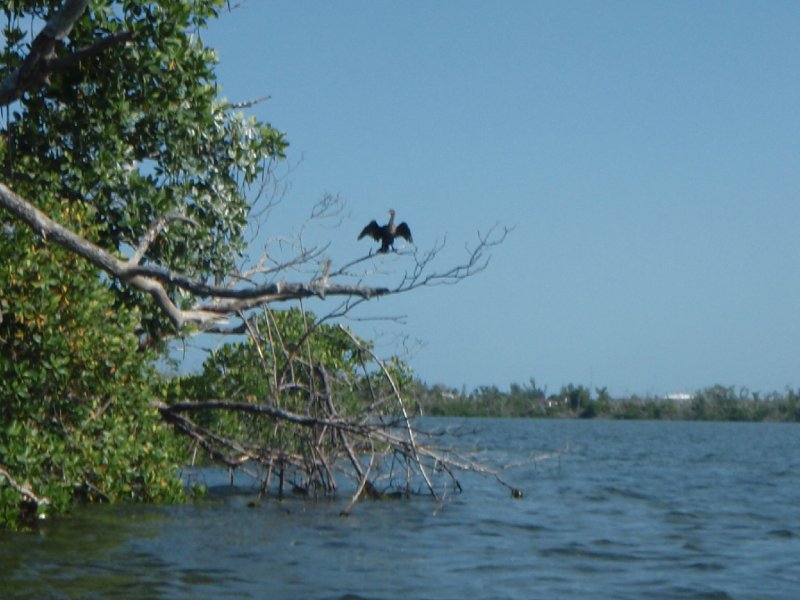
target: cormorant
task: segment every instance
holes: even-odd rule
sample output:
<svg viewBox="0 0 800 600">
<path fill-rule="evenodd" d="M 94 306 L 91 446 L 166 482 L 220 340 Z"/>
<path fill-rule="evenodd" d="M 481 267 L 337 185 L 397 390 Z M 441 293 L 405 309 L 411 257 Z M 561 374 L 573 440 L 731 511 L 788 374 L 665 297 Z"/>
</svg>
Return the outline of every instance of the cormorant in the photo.
<svg viewBox="0 0 800 600">
<path fill-rule="evenodd" d="M 411 232 L 407 224 L 403 222 L 395 226 L 394 222 L 395 214 L 395 210 L 391 209 L 389 211 L 390 218 L 388 224 L 381 226 L 374 220 L 369 223 L 362 231 L 358 237 L 359 240 L 368 235 L 377 241 L 381 241 L 381 246 L 377 253 L 385 253 L 394 248 L 393 244 L 396 237 L 399 236 L 405 239 L 409 242 L 413 243 Z"/>
</svg>

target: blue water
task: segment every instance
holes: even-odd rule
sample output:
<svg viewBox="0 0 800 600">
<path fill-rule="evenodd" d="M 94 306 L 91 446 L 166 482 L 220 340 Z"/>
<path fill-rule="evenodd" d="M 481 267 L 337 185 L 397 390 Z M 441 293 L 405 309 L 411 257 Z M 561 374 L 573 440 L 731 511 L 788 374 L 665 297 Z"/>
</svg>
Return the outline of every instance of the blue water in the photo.
<svg viewBox="0 0 800 600">
<path fill-rule="evenodd" d="M 460 425 L 451 441 L 489 461 L 509 462 L 569 445 L 569 452 L 561 457 L 509 470 L 503 476 L 526 493 L 516 500 L 490 476 L 463 475 L 464 492 L 439 505 L 428 499 L 362 502 L 347 519 L 337 515 L 348 499 L 315 502 L 302 499 L 268 500 L 252 507 L 256 495 L 247 488 L 218 494 L 196 505 L 157 507 L 116 506 L 83 508 L 31 535 L 0 533 L 0 598 L 408 598 L 800 598 L 800 426 L 787 424 L 768 424 L 479 419 L 475 420 L 426 420 L 425 428 Z"/>
</svg>

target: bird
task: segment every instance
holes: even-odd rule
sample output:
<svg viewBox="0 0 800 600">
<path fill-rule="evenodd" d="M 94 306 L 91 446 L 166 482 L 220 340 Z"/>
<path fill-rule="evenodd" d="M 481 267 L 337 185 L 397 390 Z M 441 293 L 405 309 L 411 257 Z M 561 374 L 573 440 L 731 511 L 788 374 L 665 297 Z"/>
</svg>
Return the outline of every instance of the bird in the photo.
<svg viewBox="0 0 800 600">
<path fill-rule="evenodd" d="M 401 237 L 407 240 L 408 242 L 413 243 L 412 235 L 409 226 L 404 222 L 397 225 L 394 224 L 395 214 L 395 210 L 391 209 L 388 211 L 390 216 L 389 221 L 386 225 L 380 226 L 374 219 L 363 229 L 358 237 L 359 240 L 369 235 L 375 240 L 381 242 L 381 246 L 377 253 L 385 253 L 394 248 L 394 241 L 397 236 Z"/>
</svg>

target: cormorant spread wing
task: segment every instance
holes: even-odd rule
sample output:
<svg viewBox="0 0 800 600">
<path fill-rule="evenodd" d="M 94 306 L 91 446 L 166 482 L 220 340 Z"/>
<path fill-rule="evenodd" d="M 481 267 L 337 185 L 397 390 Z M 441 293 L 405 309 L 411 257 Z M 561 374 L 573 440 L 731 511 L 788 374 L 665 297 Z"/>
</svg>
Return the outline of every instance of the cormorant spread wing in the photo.
<svg viewBox="0 0 800 600">
<path fill-rule="evenodd" d="M 373 219 L 362 231 L 358 237 L 359 240 L 363 238 L 368 235 L 377 241 L 381 240 L 382 234 L 382 227 Z"/>
<path fill-rule="evenodd" d="M 385 225 L 381 226 L 374 220 L 369 223 L 362 231 L 358 237 L 359 240 L 368 235 L 377 241 L 381 241 L 381 246 L 378 251 L 380 253 L 385 253 L 392 249 L 395 237 L 399 236 L 405 238 L 408 242 L 413 243 L 410 229 L 405 222 L 395 226 L 394 222 L 395 214 L 394 210 L 390 208 L 389 213 L 390 217 L 389 222 Z"/>
<path fill-rule="evenodd" d="M 406 239 L 409 242 L 413 243 L 412 235 L 409 226 L 405 222 L 401 222 L 396 228 L 395 234 Z"/>
</svg>

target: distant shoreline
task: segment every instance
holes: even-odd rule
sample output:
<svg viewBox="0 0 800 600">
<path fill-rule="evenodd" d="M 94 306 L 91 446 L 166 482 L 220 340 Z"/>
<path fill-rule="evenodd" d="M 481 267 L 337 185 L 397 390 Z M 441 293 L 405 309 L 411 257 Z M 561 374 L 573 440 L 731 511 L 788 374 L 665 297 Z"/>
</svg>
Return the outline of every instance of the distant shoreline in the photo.
<svg viewBox="0 0 800 600">
<path fill-rule="evenodd" d="M 661 398 L 633 396 L 622 398 L 611 398 L 605 388 L 591 390 L 583 386 L 567 385 L 557 394 L 545 395 L 532 380 L 530 385 L 512 384 L 507 392 L 492 386 L 480 387 L 470 393 L 460 392 L 440 386 L 429 386 L 415 381 L 405 393 L 417 413 L 434 416 L 543 418 L 595 418 L 641 420 L 659 420 L 777 422 L 800 422 L 800 389 L 762 394 L 745 389 L 716 385 L 691 394 Z"/>
</svg>

